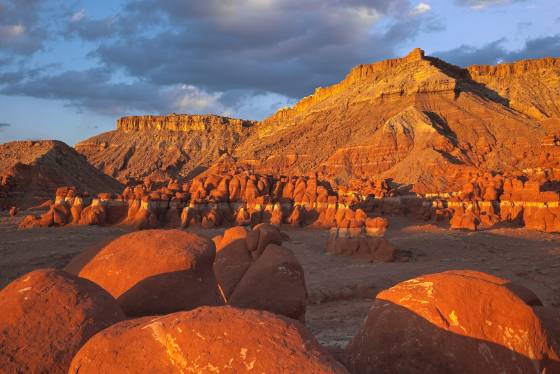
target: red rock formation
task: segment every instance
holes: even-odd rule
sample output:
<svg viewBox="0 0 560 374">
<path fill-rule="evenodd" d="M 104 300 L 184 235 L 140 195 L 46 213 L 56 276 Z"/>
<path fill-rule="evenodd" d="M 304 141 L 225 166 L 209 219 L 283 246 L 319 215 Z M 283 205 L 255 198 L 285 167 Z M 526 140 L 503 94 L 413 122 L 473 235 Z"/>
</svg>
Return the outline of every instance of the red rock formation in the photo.
<svg viewBox="0 0 560 374">
<path fill-rule="evenodd" d="M 331 229 L 330 235 L 326 249 L 327 253 L 346 256 L 350 256 L 356 259 L 372 262 L 391 262 L 395 260 L 396 248 L 392 245 L 383 237 L 371 237 L 350 232 L 349 229 Z"/>
<path fill-rule="evenodd" d="M 79 270 L 74 270 L 80 277 L 88 279 L 100 285 L 116 298 L 128 316 L 136 316 L 168 313 L 180 310 L 188 310 L 203 305 L 222 305 L 224 301 L 220 294 L 212 266 L 215 256 L 214 245 L 208 240 L 196 235 L 177 230 L 146 230 L 121 236 L 102 248 Z"/>
<path fill-rule="evenodd" d="M 89 162 L 107 174 L 124 182 L 131 177 L 142 180 L 147 177 L 152 181 L 166 183 L 168 179 L 196 174 L 210 166 L 224 154 L 233 152 L 234 148 L 253 131 L 255 122 L 210 115 L 180 115 L 173 114 L 166 116 L 149 116 L 125 117 L 117 120 L 117 130 L 101 134 L 76 144 L 76 150 L 85 156 Z"/>
<path fill-rule="evenodd" d="M 466 171 L 473 171 L 482 167 L 497 170 L 509 170 L 515 167 L 533 167 L 540 163 L 538 147 L 546 133 L 535 121 L 512 111 L 508 106 L 507 99 L 470 78 L 470 72 L 424 55 L 422 51 L 416 50 L 406 57 L 355 67 L 342 82 L 326 88 L 321 88 L 291 108 L 282 110 L 257 125 L 257 131 L 240 147 L 235 155 L 253 165 L 256 171 L 274 174 L 293 173 L 303 174 L 318 169 L 343 180 L 363 174 L 391 177 L 400 183 L 413 184 L 416 191 L 437 192 L 454 190 L 465 182 L 463 177 Z M 558 83 L 550 80 L 547 84 L 555 91 Z M 546 68 L 552 75 L 555 68 L 551 66 Z"/>
<path fill-rule="evenodd" d="M 43 201 L 53 195 L 59 186 L 74 186 L 79 190 L 93 193 L 106 192 L 115 192 L 121 189 L 123 185 L 99 171 L 91 165 L 78 153 L 74 149 L 59 141 L 43 140 L 45 141 L 19 141 L 0 144 L 0 199 L 3 192 L 12 205 L 16 202 L 18 206 L 23 208 L 31 206 Z"/>
<path fill-rule="evenodd" d="M 15 280 L 0 291 L 0 371 L 7 373 L 67 373 L 72 359 L 75 354 L 88 339 L 105 328 L 126 318 L 124 314 L 115 300 L 105 291 L 94 283 L 59 270 L 45 269 L 31 272 Z"/>
<path fill-rule="evenodd" d="M 305 320 L 307 296 L 303 269 L 294 255 L 289 249 L 275 244 L 269 244 L 264 251 L 249 268 L 237 285 L 228 300 L 231 305 L 238 307 L 265 310 L 303 321 Z"/>
<path fill-rule="evenodd" d="M 467 182 L 464 175 L 477 170 L 507 171 L 557 165 L 560 160 L 560 145 L 556 143 L 558 114 L 558 59 L 531 60 L 491 67 L 474 66 L 464 70 L 426 55 L 418 48 L 405 57 L 355 67 L 342 82 L 326 88 L 318 88 L 314 94 L 258 123 L 213 116 L 196 116 L 182 115 L 126 117 L 118 121 L 116 130 L 87 140 L 77 145 L 77 149 L 108 174 L 123 179 L 130 177 L 141 180 L 149 176 L 150 183 L 195 175 L 207 168 L 214 174 L 251 170 L 274 175 L 304 175 L 318 171 L 342 181 L 365 175 L 379 179 L 389 177 L 402 184 L 412 184 L 416 192 L 456 191 Z M 218 202 L 228 195 L 231 202 L 241 197 L 250 200 L 276 186 L 259 179 L 248 182 L 228 177 L 212 188 Z M 319 185 L 294 191 L 296 180 L 289 180 L 279 188 L 287 188 L 283 196 L 303 203 L 316 199 Z M 497 191 L 491 186 L 480 192 L 488 200 L 494 200 Z"/>
<path fill-rule="evenodd" d="M 229 304 L 239 307 L 265 310 L 303 321 L 305 317 L 307 294 L 303 269 L 299 262 L 290 250 L 280 245 L 287 237 L 274 226 L 267 224 L 261 224 L 249 231 L 240 226 L 226 230 L 223 236 L 213 238 L 217 248 L 217 253 L 214 269 L 216 276 Z"/>
<path fill-rule="evenodd" d="M 483 84 L 508 100 L 508 104 L 514 109 L 526 115 L 539 120 L 555 117 L 560 119 L 560 92 L 557 88 L 560 84 L 560 58 L 544 58 L 543 59 L 525 60 L 512 63 L 505 63 L 494 66 L 474 65 L 467 68 L 472 79 Z"/>
<path fill-rule="evenodd" d="M 147 317 L 128 321 L 114 325 L 92 338 L 78 353 L 73 360 L 69 372 L 91 373 L 124 371 L 160 373 L 167 372 L 229 372 L 238 373 L 250 371 L 261 373 L 347 373 L 344 367 L 337 362 L 320 346 L 312 335 L 298 322 L 262 311 L 242 310 L 230 307 L 202 307 L 189 312 L 180 312 L 157 318 Z"/>
<path fill-rule="evenodd" d="M 482 273 L 471 271 L 448 271 L 441 273 L 422 276 L 403 282 L 378 294 L 375 302 L 360 330 L 346 348 L 346 362 L 350 371 L 356 373 L 417 373 L 420 367 L 423 372 L 464 372 L 468 373 L 485 372 L 554 372 L 559 369 L 560 358 L 546 326 L 532 308 L 504 285 L 507 281 Z"/>
</svg>

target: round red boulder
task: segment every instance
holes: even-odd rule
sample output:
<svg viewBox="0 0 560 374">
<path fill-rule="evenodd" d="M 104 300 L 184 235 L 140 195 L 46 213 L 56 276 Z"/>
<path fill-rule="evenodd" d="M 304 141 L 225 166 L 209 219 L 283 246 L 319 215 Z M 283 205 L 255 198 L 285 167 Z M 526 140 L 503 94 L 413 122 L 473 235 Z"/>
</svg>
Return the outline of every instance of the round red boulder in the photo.
<svg viewBox="0 0 560 374">
<path fill-rule="evenodd" d="M 88 280 L 82 279 L 60 270 L 46 269 L 31 272 L 10 283 L 0 293 L 0 373 L 66 373 L 74 355 L 89 338 L 101 330 L 124 319 L 125 316 L 115 299 L 99 286 Z"/>
<path fill-rule="evenodd" d="M 346 348 L 346 363 L 350 371 L 356 373 L 540 373 L 554 372 L 559 358 L 546 327 L 531 306 L 506 287 L 507 281 L 475 271 L 460 271 L 456 270 L 414 278 L 379 293 L 362 327 Z"/>
<path fill-rule="evenodd" d="M 116 298 L 127 315 L 134 316 L 165 314 L 181 310 L 188 310 L 204 305 L 223 305 L 224 301 L 219 289 L 213 269 L 215 254 L 214 244 L 206 238 L 180 230 L 145 230 L 124 235 L 114 240 L 104 247 L 79 270 L 79 276 L 90 280 L 100 285 Z"/>
<path fill-rule="evenodd" d="M 265 373 L 347 373 L 346 369 L 324 351 L 312 335 L 298 322 L 262 311 L 238 309 L 227 307 L 203 307 L 187 312 L 179 312 L 158 318 L 148 317 L 122 322 L 103 331 L 91 339 L 78 353 L 72 361 L 70 372 L 83 374 L 94 373 L 115 373 L 122 372 L 155 373 L 189 372 L 198 373 L 239 373 L 244 372 Z"/>
</svg>

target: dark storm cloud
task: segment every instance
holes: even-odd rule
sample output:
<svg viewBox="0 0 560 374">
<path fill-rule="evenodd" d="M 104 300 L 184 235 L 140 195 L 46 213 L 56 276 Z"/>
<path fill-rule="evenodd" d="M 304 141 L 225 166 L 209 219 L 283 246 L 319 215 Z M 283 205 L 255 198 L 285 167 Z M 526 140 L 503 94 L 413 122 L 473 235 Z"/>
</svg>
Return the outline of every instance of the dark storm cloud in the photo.
<svg viewBox="0 0 560 374">
<path fill-rule="evenodd" d="M 16 83 L 6 85 L 1 89 L 0 93 L 8 95 L 22 95 L 32 97 L 65 100 L 75 107 L 88 109 L 105 114 L 120 114 L 135 110 L 140 111 L 170 111 L 181 104 L 176 100 L 187 100 L 196 96 L 190 104 L 203 109 L 212 105 L 214 97 L 190 86 L 168 87 L 159 87 L 147 82 L 137 81 L 130 83 L 116 83 L 111 81 L 111 72 L 104 67 L 80 71 L 68 71 L 58 74 L 41 74 L 30 79 L 25 79 Z"/>
<path fill-rule="evenodd" d="M 503 45 L 505 39 L 500 39 L 479 48 L 471 46 L 464 45 L 452 50 L 441 52 L 435 52 L 434 55 L 454 64 L 461 66 L 467 66 L 475 64 L 495 64 L 502 61 L 507 62 L 511 62 L 524 59 L 551 57 L 560 57 L 560 34 L 557 35 L 527 40 L 524 47 L 516 51 L 508 51 Z"/>
<path fill-rule="evenodd" d="M 46 25 L 41 23 L 39 15 L 44 3 L 42 0 L 20 0 L 14 1 L 4 0 L 0 0 L 0 53 L 20 55 L 28 55 L 35 52 L 41 48 L 43 42 L 47 36 L 47 30 Z"/>
<path fill-rule="evenodd" d="M 452 50 L 440 52 L 434 52 L 433 55 L 453 64 L 465 67 L 474 64 L 495 64 L 498 60 L 503 58 L 508 52 L 502 45 L 505 39 L 500 39 L 478 48 L 473 46 L 466 45 L 462 45 Z"/>
<path fill-rule="evenodd" d="M 0 131 L 4 128 L 10 127 L 11 125 L 11 124 L 3 122 L 0 122 Z"/>
<path fill-rule="evenodd" d="M 408 1 L 398 0 L 357 1 L 313 0 L 303 2 L 293 0 L 275 1 L 259 0 L 234 2 L 218 0 L 198 2 L 142 0 L 131 3 L 126 10 L 128 23 L 145 15 L 158 16 L 160 29 L 151 33 L 137 33 L 123 34 L 119 39 L 102 43 L 94 54 L 107 66 L 122 69 L 132 76 L 142 77 L 158 85 L 186 82 L 213 91 L 247 89 L 271 91 L 294 97 L 309 94 L 316 86 L 332 83 L 340 79 L 354 65 L 392 56 L 397 46 L 417 33 L 425 16 L 414 16 Z M 391 17 L 392 23 L 387 30 L 373 32 L 372 27 L 383 17 Z"/>
<path fill-rule="evenodd" d="M 118 28 L 117 19 L 113 17 L 96 20 L 85 18 L 80 18 L 78 17 L 71 21 L 64 32 L 66 37 L 78 37 L 85 40 L 92 41 L 110 37 L 116 33 Z"/>
<path fill-rule="evenodd" d="M 117 13 L 102 19 L 93 19 L 83 10 L 66 13 L 64 18 L 67 22 L 61 29 L 61 36 L 89 41 L 96 46 L 89 57 L 97 61 L 99 67 L 81 71 L 39 72 L 26 68 L 10 72 L 0 72 L 0 89 L 2 93 L 63 100 L 76 107 L 89 109 L 102 113 L 121 114 L 126 112 L 207 111 L 230 113 L 270 112 L 276 107 L 313 92 L 314 88 L 337 82 L 355 65 L 394 56 L 396 50 L 403 42 L 411 40 L 417 33 L 439 31 L 443 27 L 430 12 L 417 13 L 407 0 L 257 0 L 229 1 L 135 0 L 130 2 Z"/>
</svg>

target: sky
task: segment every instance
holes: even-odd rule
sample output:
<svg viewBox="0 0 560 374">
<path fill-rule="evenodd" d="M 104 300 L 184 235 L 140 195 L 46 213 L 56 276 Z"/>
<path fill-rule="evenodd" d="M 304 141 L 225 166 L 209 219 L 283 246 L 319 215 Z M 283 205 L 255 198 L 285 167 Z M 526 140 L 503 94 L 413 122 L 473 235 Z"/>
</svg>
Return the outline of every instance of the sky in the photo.
<svg viewBox="0 0 560 374">
<path fill-rule="evenodd" d="M 113 130 L 119 117 L 129 115 L 181 113 L 208 113 L 259 120 L 313 92 L 316 87 L 329 85 L 340 81 L 353 66 L 405 55 L 416 46 L 455 65 L 489 64 L 550 56 L 560 57 L 560 0 L 175 0 L 0 0 L 0 143 L 25 139 L 60 139 L 71 145 L 101 132 Z"/>
</svg>

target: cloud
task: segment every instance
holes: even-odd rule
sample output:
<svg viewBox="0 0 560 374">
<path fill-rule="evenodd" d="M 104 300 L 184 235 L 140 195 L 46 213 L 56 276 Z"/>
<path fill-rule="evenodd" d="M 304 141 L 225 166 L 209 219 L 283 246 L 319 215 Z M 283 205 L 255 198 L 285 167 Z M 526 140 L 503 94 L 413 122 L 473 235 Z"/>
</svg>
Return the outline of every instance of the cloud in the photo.
<svg viewBox="0 0 560 374">
<path fill-rule="evenodd" d="M 20 73 L 24 78 L 13 79 L 11 83 L 4 85 L 0 93 L 7 95 L 20 95 L 32 97 L 60 100 L 79 110 L 89 110 L 103 115 L 118 116 L 150 112 L 163 114 L 172 113 L 212 113 L 238 117 L 261 119 L 272 114 L 278 106 L 270 105 L 293 104 L 290 99 L 282 96 L 243 90 L 236 92 L 209 92 L 193 85 L 177 84 L 159 86 L 142 80 L 136 80 L 129 82 L 115 82 L 109 70 L 105 68 L 94 68 L 80 71 L 68 71 L 58 74 L 52 74 L 41 72 Z"/>
<path fill-rule="evenodd" d="M 499 62 L 511 62 L 525 59 L 551 57 L 560 57 L 560 34 L 551 36 L 532 39 L 526 41 L 524 46 L 518 50 L 511 51 L 506 49 L 503 45 L 506 40 L 505 38 L 497 40 L 480 47 L 465 45 L 459 47 L 451 50 L 440 52 L 435 52 L 433 55 L 460 66 L 467 66 L 475 64 L 495 64 Z"/>
<path fill-rule="evenodd" d="M 440 31 L 443 27 L 429 12 L 429 4 L 419 3 L 415 8 L 406 0 L 243 0 L 237 1 L 129 0 L 121 9 L 101 18 L 92 18 L 83 8 L 64 9 L 59 35 L 95 46 L 87 57 L 94 67 L 81 70 L 64 70 L 19 66 L 19 71 L 0 71 L 0 93 L 61 100 L 73 107 L 116 116 L 136 112 L 210 112 L 254 118 L 261 118 L 274 112 L 278 107 L 292 104 L 300 97 L 310 94 L 316 87 L 338 82 L 355 65 L 394 56 L 398 48 L 421 32 Z M 37 4 L 39 0 L 21 0 Z"/>
<path fill-rule="evenodd" d="M 0 122 L 0 130 L 1 132 L 4 128 L 11 127 L 11 124 L 3 122 Z"/>
<path fill-rule="evenodd" d="M 525 30 L 531 27 L 534 24 L 531 22 L 519 22 L 517 25 L 517 30 L 520 32 Z"/>
<path fill-rule="evenodd" d="M 291 97 L 308 95 L 316 86 L 337 82 L 355 65 L 393 56 L 396 48 L 417 33 L 422 26 L 424 19 L 413 15 L 413 9 L 406 0 L 351 0 L 342 2 L 338 0 L 311 0 L 303 2 L 294 0 L 244 1 L 235 2 L 216 0 L 200 2 L 140 0 L 129 5 L 122 13 L 117 23 L 141 24 L 146 17 L 150 17 L 143 32 L 122 33 L 119 38 L 110 39 L 118 30 L 105 33 L 109 39 L 101 42 L 94 54 L 104 65 L 113 69 L 120 69 L 132 77 L 140 77 L 158 85 L 182 83 L 220 92 L 243 89 L 272 92 Z M 381 19 L 390 21 L 385 29 L 373 31 Z M 88 26 L 88 31 L 103 30 L 104 25 Z M 398 29 L 406 29 L 408 33 L 397 33 Z"/>
<path fill-rule="evenodd" d="M 521 2 L 525 1 L 527 0 L 456 0 L 456 4 L 463 6 L 467 6 L 473 9 L 478 10 L 487 8 L 493 6 L 500 5 L 504 5 Z"/>
<path fill-rule="evenodd" d="M 414 8 L 415 12 L 415 13 L 420 14 L 428 12 L 431 10 L 431 6 L 428 4 L 424 3 L 420 3 Z"/>
<path fill-rule="evenodd" d="M 70 18 L 70 22 L 73 23 L 79 22 L 85 18 L 86 14 L 85 10 L 83 9 L 82 9 L 78 11 L 72 14 L 72 15 Z"/>
<path fill-rule="evenodd" d="M 45 4 L 40 0 L 24 0 L 12 1 L 0 0 L 0 53 L 6 54 L 27 55 L 34 53 L 42 47 L 42 44 L 48 35 L 46 26 L 40 22 L 39 14 Z"/>
</svg>

